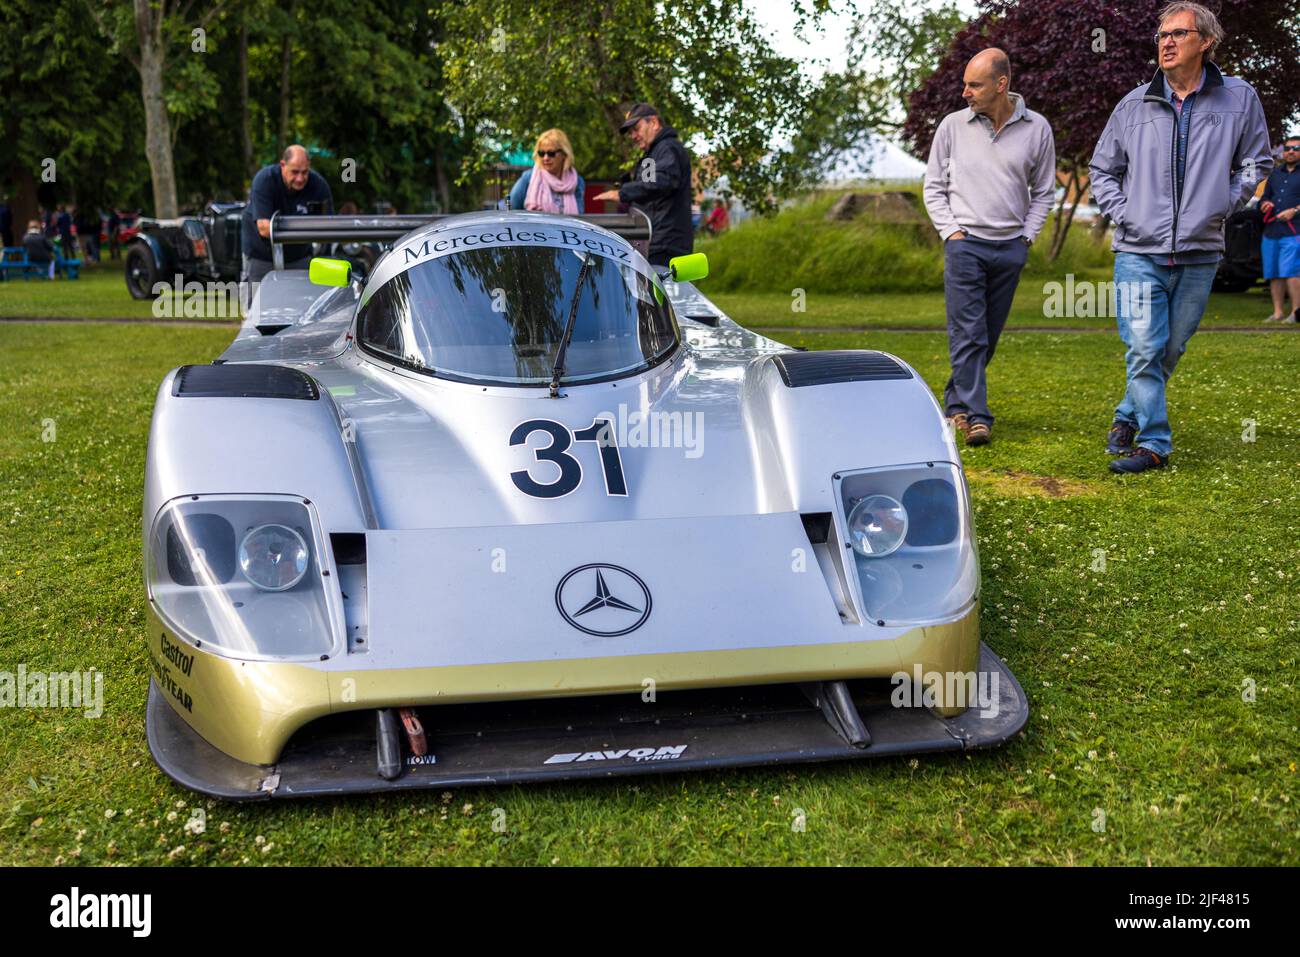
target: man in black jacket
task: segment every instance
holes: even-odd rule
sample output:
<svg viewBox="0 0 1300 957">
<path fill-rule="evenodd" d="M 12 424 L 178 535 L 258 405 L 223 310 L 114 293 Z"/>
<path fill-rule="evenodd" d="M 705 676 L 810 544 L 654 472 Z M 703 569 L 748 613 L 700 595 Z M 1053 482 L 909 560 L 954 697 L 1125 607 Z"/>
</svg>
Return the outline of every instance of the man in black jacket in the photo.
<svg viewBox="0 0 1300 957">
<path fill-rule="evenodd" d="M 23 246 L 26 251 L 28 262 L 35 267 L 40 267 L 42 272 L 47 270 L 49 279 L 54 279 L 56 260 L 56 251 L 51 241 L 45 234 L 38 220 L 31 220 L 28 224 L 28 230 L 23 239 Z"/>
<path fill-rule="evenodd" d="M 639 103 L 628 112 L 619 130 L 644 151 L 633 172 L 623 175 L 621 187 L 596 195 L 595 200 L 614 200 L 640 208 L 648 215 L 651 223 L 651 237 L 648 259 L 653 266 L 666 267 L 671 258 L 691 253 L 693 249 L 693 232 L 691 218 L 691 170 L 689 157 L 675 130 L 663 124 L 657 110 L 649 104 Z"/>
</svg>

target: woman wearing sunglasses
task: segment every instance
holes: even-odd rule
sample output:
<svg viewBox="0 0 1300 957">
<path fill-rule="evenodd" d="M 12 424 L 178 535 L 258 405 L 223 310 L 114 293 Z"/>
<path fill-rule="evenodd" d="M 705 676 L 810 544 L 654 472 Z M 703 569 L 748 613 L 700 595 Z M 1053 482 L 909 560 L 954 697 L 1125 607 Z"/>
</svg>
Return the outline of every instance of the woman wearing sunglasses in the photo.
<svg viewBox="0 0 1300 957">
<path fill-rule="evenodd" d="M 573 215 L 579 215 L 583 210 L 585 180 L 575 172 L 571 143 L 563 130 L 551 129 L 539 135 L 534 152 L 535 164 L 533 168 L 524 172 L 509 193 L 510 208 Z"/>
</svg>

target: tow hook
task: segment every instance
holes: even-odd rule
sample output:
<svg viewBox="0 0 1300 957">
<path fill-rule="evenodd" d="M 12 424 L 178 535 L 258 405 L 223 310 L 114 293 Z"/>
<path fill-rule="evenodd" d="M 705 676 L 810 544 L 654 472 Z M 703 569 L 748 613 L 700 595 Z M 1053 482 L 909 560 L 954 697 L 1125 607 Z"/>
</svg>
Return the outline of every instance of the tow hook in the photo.
<svg viewBox="0 0 1300 957">
<path fill-rule="evenodd" d="M 414 708 L 401 708 L 398 713 L 406 734 L 408 744 L 413 755 L 420 757 L 426 756 L 428 750 L 425 732 Z"/>
</svg>

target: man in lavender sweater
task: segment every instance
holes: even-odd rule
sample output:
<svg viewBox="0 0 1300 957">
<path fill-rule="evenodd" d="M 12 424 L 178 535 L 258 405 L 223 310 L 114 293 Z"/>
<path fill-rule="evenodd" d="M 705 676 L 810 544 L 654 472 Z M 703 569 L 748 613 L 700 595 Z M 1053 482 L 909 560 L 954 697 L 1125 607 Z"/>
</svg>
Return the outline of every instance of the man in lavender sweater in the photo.
<svg viewBox="0 0 1300 957">
<path fill-rule="evenodd" d="M 931 148 L 924 183 L 924 197 L 931 220 L 944 241 L 945 295 L 952 371 L 944 392 L 945 414 L 968 446 L 988 443 L 994 417 L 988 403 L 985 371 L 1006 321 L 1029 247 L 1047 220 L 1054 198 L 1056 161 L 1052 127 L 1042 115 L 1028 109 L 1021 95 L 1010 92 L 1010 63 L 1005 52 L 991 47 L 972 57 L 965 70 L 963 96 L 969 107 L 948 115 L 939 124 Z"/>
<path fill-rule="evenodd" d="M 1165 392 L 1167 383 L 1203 317 L 1224 245 L 1224 221 L 1250 199 L 1273 166 L 1266 119 L 1257 94 L 1245 80 L 1223 75 L 1211 58 L 1225 35 L 1216 15 L 1200 3 L 1174 2 L 1160 11 L 1153 41 L 1157 49 L 1159 69 L 1149 83 L 1136 87 L 1115 106 L 1090 161 L 1090 184 L 1098 206 L 1116 225 L 1113 243 L 1118 332 L 1126 347 L 1126 386 L 1107 438 L 1111 472 L 1133 474 L 1165 467 L 1174 448 Z"/>
</svg>

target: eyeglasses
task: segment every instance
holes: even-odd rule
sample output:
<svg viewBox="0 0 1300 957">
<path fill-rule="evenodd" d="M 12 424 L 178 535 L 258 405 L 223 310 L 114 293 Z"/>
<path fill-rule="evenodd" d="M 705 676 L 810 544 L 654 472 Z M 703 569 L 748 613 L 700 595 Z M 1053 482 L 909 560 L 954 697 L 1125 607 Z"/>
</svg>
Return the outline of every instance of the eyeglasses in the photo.
<svg viewBox="0 0 1300 957">
<path fill-rule="evenodd" d="M 1300 152 L 1300 144 L 1293 145 L 1289 144 L 1283 146 L 1283 152 Z"/>
<path fill-rule="evenodd" d="M 1158 45 L 1171 38 L 1180 43 L 1184 41 L 1190 33 L 1200 33 L 1201 31 L 1194 29 L 1177 29 L 1170 31 L 1162 31 L 1155 34 L 1154 38 Z"/>
<path fill-rule="evenodd" d="M 541 150 L 537 150 L 537 155 L 541 157 L 548 158 L 565 155 L 564 150 L 560 149 L 550 150 Z"/>
</svg>

